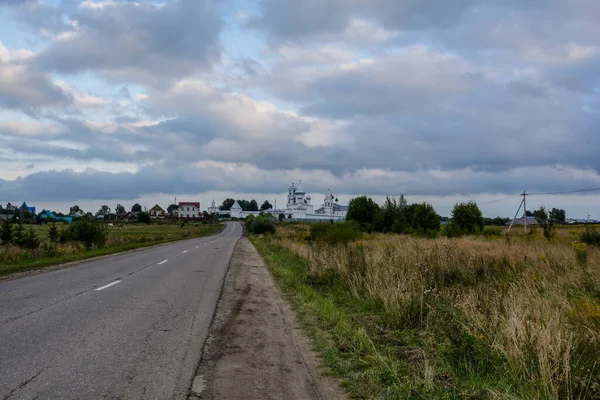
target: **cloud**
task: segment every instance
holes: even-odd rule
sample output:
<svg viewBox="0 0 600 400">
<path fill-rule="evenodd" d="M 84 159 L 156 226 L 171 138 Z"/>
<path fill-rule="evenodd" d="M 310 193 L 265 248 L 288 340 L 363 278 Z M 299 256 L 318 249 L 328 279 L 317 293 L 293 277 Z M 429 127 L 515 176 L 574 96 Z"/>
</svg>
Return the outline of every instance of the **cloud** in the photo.
<svg viewBox="0 0 600 400">
<path fill-rule="evenodd" d="M 220 60 L 222 50 L 219 38 L 223 23 L 214 2 L 207 0 L 175 0 L 167 2 L 153 2 L 147 1 L 135 2 L 91 1 L 82 2 L 71 18 L 75 21 L 73 29 L 63 33 L 36 57 L 35 64 L 39 69 L 69 74 L 85 71 L 98 71 L 114 79 L 130 81 L 158 82 L 162 79 L 186 76 L 196 71 L 209 68 Z"/>
<path fill-rule="evenodd" d="M 306 190 L 312 193 L 325 193 L 330 188 L 337 192 L 351 197 L 364 194 L 379 196 L 404 194 L 413 198 L 427 196 L 462 196 L 491 194 L 496 193 L 511 194 L 518 198 L 518 193 L 513 186 L 516 179 L 534 192 L 543 191 L 550 184 L 558 191 L 578 190 L 591 184 L 600 185 L 600 175 L 595 171 L 566 168 L 516 168 L 500 173 L 467 169 L 446 171 L 434 170 L 409 173 L 395 172 L 373 169 L 364 169 L 337 177 L 323 170 L 263 170 L 249 164 L 202 162 L 184 167 L 171 168 L 161 165 L 145 167 L 136 172 L 124 172 L 110 173 L 90 169 L 78 173 L 71 170 L 55 170 L 32 173 L 24 177 L 9 181 L 0 179 L 0 189 L 7 199 L 25 199 L 33 201 L 72 201 L 76 199 L 100 200 L 107 199 L 134 199 L 155 193 L 189 195 L 211 191 L 219 191 L 229 193 L 283 193 L 292 181 L 302 179 Z M 484 191 L 480 190 L 484 182 L 487 187 Z M 317 204 L 322 199 L 313 196 Z M 57 187 L 64 187 L 61 191 L 53 190 Z"/>
<path fill-rule="evenodd" d="M 34 113 L 46 106 L 55 106 L 66 105 L 71 102 L 70 96 L 61 89 L 52 79 L 48 74 L 34 70 L 30 67 L 31 53 L 23 50 L 10 51 L 0 42 L 0 106 L 5 108 L 22 110 L 28 113 Z"/>
</svg>

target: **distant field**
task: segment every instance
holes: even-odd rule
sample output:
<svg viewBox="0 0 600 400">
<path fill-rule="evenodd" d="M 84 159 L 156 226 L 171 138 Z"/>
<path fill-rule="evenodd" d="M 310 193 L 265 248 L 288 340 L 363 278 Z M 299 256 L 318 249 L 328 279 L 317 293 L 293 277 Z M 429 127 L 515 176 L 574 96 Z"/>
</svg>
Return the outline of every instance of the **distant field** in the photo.
<svg viewBox="0 0 600 400">
<path fill-rule="evenodd" d="M 180 223 L 174 222 L 170 223 L 155 223 L 148 225 L 144 224 L 130 223 L 124 224 L 122 228 L 116 225 L 112 227 L 106 225 L 109 231 L 107 242 L 105 247 L 86 250 L 80 243 L 68 243 L 52 246 L 48 239 L 48 233 L 49 225 L 26 225 L 26 231 L 31 227 L 42 244 L 39 249 L 31 250 L 20 249 L 15 246 L 0 246 L 0 276 L 22 271 L 37 269 L 49 266 L 88 258 L 103 255 L 185 239 L 208 235 L 216 232 L 222 228 L 222 223 L 203 224 L 199 223 L 186 223 L 182 228 Z M 69 224 L 55 224 L 60 229 L 65 229 Z"/>
<path fill-rule="evenodd" d="M 307 224 L 278 224 L 276 235 L 250 237 L 298 311 L 301 322 L 311 335 L 331 372 L 341 378 L 353 398 L 378 399 L 599 399 L 600 392 L 600 251 L 597 247 L 574 243 L 583 226 L 560 226 L 554 241 L 545 241 L 539 228 L 526 240 L 522 226 L 510 232 L 510 241 L 503 236 L 495 238 L 472 236 L 450 239 L 443 237 L 428 239 L 409 235 L 367 234 L 346 243 L 323 242 L 312 237 Z"/>
<path fill-rule="evenodd" d="M 567 244 L 577 240 L 580 233 L 589 228 L 592 228 L 600 230 L 600 225 L 591 225 L 556 225 L 556 235 L 554 239 L 555 243 Z M 546 241 L 543 235 L 543 232 L 541 228 L 536 226 L 527 226 L 527 237 L 524 233 L 524 227 L 515 225 L 511 229 L 509 236 L 511 239 L 520 240 L 524 239 Z M 504 234 L 508 231 L 508 227 L 501 227 L 502 234 Z"/>
</svg>

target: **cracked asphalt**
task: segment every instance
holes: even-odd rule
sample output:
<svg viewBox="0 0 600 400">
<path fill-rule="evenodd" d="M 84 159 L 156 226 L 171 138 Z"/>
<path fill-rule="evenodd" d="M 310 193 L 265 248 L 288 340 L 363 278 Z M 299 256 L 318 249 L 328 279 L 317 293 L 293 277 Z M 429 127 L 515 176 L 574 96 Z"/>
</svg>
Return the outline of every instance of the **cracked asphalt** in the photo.
<svg viewBox="0 0 600 400">
<path fill-rule="evenodd" d="M 12 280 L 0 281 L 0 399 L 184 399 L 188 395 L 221 291 L 222 285 L 234 247 L 242 232 L 241 225 L 229 222 L 224 230 L 213 236 L 193 239 L 83 263 L 75 266 Z"/>
</svg>

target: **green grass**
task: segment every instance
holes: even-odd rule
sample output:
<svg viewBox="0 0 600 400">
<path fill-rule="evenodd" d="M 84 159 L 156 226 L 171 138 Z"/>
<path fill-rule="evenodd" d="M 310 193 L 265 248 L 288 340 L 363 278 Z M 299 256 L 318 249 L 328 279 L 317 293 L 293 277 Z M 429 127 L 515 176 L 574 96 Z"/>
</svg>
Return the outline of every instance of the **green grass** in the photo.
<svg viewBox="0 0 600 400">
<path fill-rule="evenodd" d="M 386 316 L 379 305 L 353 295 L 343 283 L 333 275 L 318 278 L 310 274 L 305 260 L 270 243 L 268 239 L 252 236 L 251 240 L 264 259 L 276 280 L 288 296 L 297 313 L 301 324 L 313 339 L 332 375 L 343 379 L 343 385 L 353 398 L 378 399 L 416 399 L 431 398 L 444 399 L 467 398 L 464 391 L 454 385 L 446 387 L 426 387 L 420 379 L 415 379 L 411 357 L 423 361 L 423 352 L 419 349 L 427 345 L 419 335 L 417 330 L 406 329 Z"/>
<path fill-rule="evenodd" d="M 205 236 L 218 232 L 224 225 L 220 223 L 212 224 L 187 224 L 182 228 L 178 223 L 150 224 L 129 224 L 121 228 L 110 228 L 108 243 L 107 247 L 51 256 L 40 256 L 41 251 L 23 251 L 18 260 L 10 263 L 4 262 L 2 256 L 9 250 L 3 246 L 0 249 L 0 276 L 21 272 L 45 268 L 50 266 L 92 258 L 171 242 Z M 48 226 L 34 226 L 34 230 L 41 241 L 47 241 L 47 232 Z M 65 226 L 58 225 L 60 230 Z"/>
</svg>

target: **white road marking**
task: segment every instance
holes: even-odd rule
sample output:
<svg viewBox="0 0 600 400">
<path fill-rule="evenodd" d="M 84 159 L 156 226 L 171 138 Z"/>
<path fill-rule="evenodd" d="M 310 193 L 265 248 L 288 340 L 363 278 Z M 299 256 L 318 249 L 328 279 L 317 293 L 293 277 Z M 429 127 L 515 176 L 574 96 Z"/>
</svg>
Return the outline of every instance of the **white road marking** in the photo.
<svg viewBox="0 0 600 400">
<path fill-rule="evenodd" d="M 159 261 L 158 265 L 161 265 L 167 262 L 168 262 L 168 260 L 164 260 L 160 262 Z"/>
<path fill-rule="evenodd" d="M 183 253 L 187 253 L 188 251 L 189 250 L 184 250 Z"/>
<path fill-rule="evenodd" d="M 121 282 L 122 281 L 118 280 L 106 285 L 99 288 L 96 288 L 95 291 L 100 291 L 112 286 Z"/>
<path fill-rule="evenodd" d="M 196 250 L 197 249 L 201 246 L 196 246 Z"/>
</svg>

